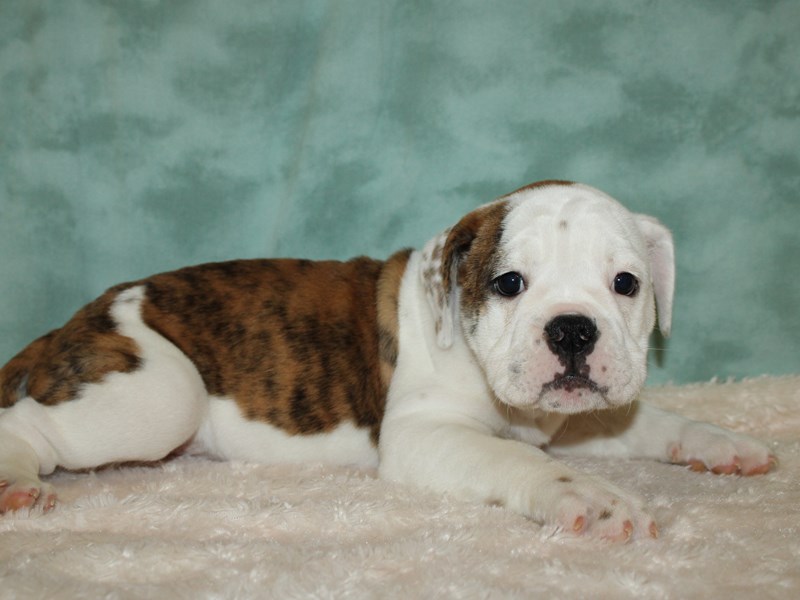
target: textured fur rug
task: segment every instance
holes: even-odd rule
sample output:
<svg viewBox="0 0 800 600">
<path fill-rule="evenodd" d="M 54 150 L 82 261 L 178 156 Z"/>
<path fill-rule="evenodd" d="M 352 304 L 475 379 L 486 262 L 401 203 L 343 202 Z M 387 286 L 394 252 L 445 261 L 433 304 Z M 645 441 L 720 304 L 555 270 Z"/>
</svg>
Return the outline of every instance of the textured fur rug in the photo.
<svg viewBox="0 0 800 600">
<path fill-rule="evenodd" d="M 296 467 L 214 462 L 186 456 L 152 466 L 109 468 L 93 473 L 57 473 L 50 478 L 60 492 L 61 505 L 52 513 L 17 514 L 0 517 L 0 598 L 219 598 L 277 597 L 342 598 L 378 597 L 527 598 L 800 598 L 800 376 L 650 389 L 646 394 L 656 404 L 772 441 L 781 464 L 770 475 L 748 478 L 693 473 L 684 468 L 641 461 L 571 460 L 572 465 L 603 475 L 647 498 L 659 522 L 660 539 L 620 545 L 576 538 L 495 507 L 476 506 L 376 480 L 375 473 L 314 465 Z"/>
</svg>

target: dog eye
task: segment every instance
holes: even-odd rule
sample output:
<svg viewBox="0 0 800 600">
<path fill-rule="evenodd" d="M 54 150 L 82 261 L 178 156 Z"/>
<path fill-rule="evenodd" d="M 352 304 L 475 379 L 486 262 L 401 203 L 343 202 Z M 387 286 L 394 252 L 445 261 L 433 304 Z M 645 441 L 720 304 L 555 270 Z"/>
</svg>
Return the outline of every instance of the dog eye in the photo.
<svg viewBox="0 0 800 600">
<path fill-rule="evenodd" d="M 635 276 L 627 272 L 621 272 L 616 275 L 613 284 L 614 291 L 618 294 L 631 297 L 635 296 L 639 288 L 639 281 Z"/>
<path fill-rule="evenodd" d="M 493 287 L 496 292 L 504 296 L 514 296 L 524 291 L 524 281 L 521 275 L 515 272 L 509 272 L 499 276 L 493 280 Z"/>
</svg>

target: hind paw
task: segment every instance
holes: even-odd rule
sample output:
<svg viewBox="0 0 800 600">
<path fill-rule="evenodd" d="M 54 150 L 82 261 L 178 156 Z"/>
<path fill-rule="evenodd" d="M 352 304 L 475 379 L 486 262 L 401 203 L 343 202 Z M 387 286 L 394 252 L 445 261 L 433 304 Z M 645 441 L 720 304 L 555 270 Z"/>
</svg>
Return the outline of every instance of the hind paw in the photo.
<svg viewBox="0 0 800 600">
<path fill-rule="evenodd" d="M 38 506 L 45 512 L 52 510 L 55 506 L 57 498 L 51 486 L 38 481 L 16 481 L 12 482 L 0 480 L 0 514 L 23 509 L 31 509 Z"/>
</svg>

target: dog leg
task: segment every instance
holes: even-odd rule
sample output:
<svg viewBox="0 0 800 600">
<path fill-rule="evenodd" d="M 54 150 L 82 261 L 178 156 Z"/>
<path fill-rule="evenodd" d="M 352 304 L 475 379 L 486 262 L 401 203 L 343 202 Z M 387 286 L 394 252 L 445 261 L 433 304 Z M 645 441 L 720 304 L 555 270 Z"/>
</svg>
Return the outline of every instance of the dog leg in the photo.
<svg viewBox="0 0 800 600">
<path fill-rule="evenodd" d="M 626 541 L 632 537 L 654 537 L 658 534 L 654 521 L 645 510 L 642 500 L 600 479 L 572 470 L 537 448 L 522 442 L 494 437 L 489 429 L 468 419 L 437 422 L 419 415 L 408 415 L 385 421 L 381 434 L 381 477 L 491 504 L 499 504 L 541 522 L 556 524 L 568 532 L 584 533 L 615 541 Z"/>
<path fill-rule="evenodd" d="M 25 508 L 30 508 L 38 503 L 46 512 L 54 507 L 56 498 L 51 486 L 40 481 L 38 476 L 40 463 L 38 455 L 30 445 L 18 436 L 6 431 L 0 430 L 0 514 Z"/>
<path fill-rule="evenodd" d="M 552 453 L 563 455 L 592 455 L 651 459 L 690 466 L 694 471 L 709 471 L 719 474 L 757 475 L 768 472 L 777 462 L 767 446 L 754 438 L 706 423 L 694 421 L 640 401 L 628 407 L 582 415 L 572 416 L 564 426 L 563 433 L 555 435 L 551 447 Z"/>
<path fill-rule="evenodd" d="M 199 374 L 184 357 L 185 365 L 177 357 L 161 356 L 134 373 L 111 373 L 103 382 L 85 386 L 78 398 L 53 406 L 45 406 L 28 397 L 0 413 L 0 512 L 33 506 L 38 500 L 47 509 L 52 508 L 56 499 L 49 486 L 39 480 L 39 474 L 48 474 L 58 466 L 70 469 L 92 468 L 110 463 L 132 461 L 151 461 L 161 459 L 194 435 L 204 417 L 207 405 L 207 396 Z"/>
</svg>

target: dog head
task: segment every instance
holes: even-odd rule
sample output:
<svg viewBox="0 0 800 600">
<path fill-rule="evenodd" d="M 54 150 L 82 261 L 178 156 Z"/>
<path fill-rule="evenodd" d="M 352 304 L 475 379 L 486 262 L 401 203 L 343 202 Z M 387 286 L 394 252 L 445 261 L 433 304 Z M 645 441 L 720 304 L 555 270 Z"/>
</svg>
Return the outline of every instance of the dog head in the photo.
<svg viewBox="0 0 800 600">
<path fill-rule="evenodd" d="M 498 400 L 513 407 L 536 407 L 549 412 L 573 413 L 624 404 L 635 399 L 645 380 L 648 339 L 655 324 L 657 304 L 659 325 L 664 336 L 669 334 L 674 283 L 674 259 L 671 233 L 654 218 L 632 213 L 604 193 L 587 186 L 555 181 L 532 184 L 475 210 L 426 246 L 423 256 L 422 280 L 434 315 L 438 345 L 446 350 L 461 336 L 473 352 Z"/>
</svg>

